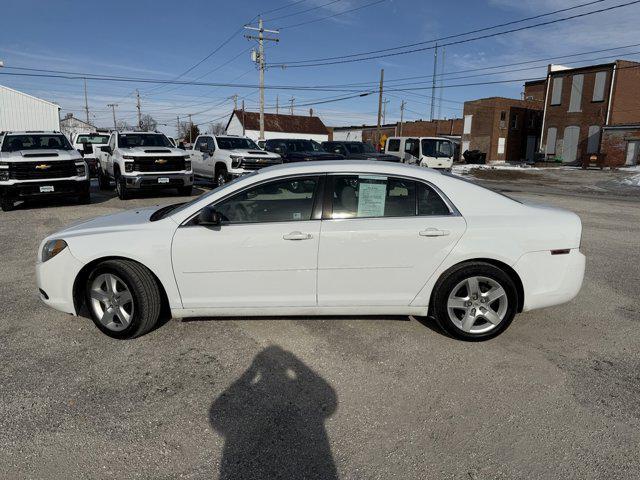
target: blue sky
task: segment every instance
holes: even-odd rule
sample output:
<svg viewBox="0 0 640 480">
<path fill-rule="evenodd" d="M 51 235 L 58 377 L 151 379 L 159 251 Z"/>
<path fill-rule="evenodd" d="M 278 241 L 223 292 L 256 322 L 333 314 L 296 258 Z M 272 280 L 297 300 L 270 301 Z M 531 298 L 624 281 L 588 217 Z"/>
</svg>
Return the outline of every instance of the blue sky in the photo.
<svg viewBox="0 0 640 480">
<path fill-rule="evenodd" d="M 281 28 L 279 45 L 267 44 L 268 63 L 338 56 L 418 42 L 506 22 L 583 3 L 588 0 L 386 0 L 370 7 L 296 27 L 291 24 L 315 20 L 371 3 L 372 0 L 296 0 L 176 1 L 117 0 L 94 2 L 67 0 L 3 0 L 3 13 L 0 19 L 0 58 L 7 67 L 28 67 L 171 80 L 219 46 L 226 38 L 261 11 L 287 7 L 264 15 L 266 28 Z M 455 72 L 640 43 L 636 28 L 640 21 L 640 3 L 619 10 L 447 48 L 445 72 Z M 193 121 L 204 124 L 224 118 L 233 108 L 232 94 L 245 99 L 247 109 L 257 110 L 258 93 L 255 88 L 196 86 L 156 86 L 151 84 L 87 81 L 92 119 L 98 126 L 110 126 L 112 122 L 107 103 L 118 103 L 117 118 L 135 122 L 135 88 L 141 92 L 143 112 L 156 117 L 168 134 L 175 131 L 176 116 L 194 112 Z M 268 68 L 265 82 L 270 85 L 336 85 L 371 82 L 371 85 L 340 88 L 367 91 L 378 81 L 381 67 L 385 69 L 385 80 L 432 74 L 433 54 L 432 50 L 348 64 L 305 68 Z M 250 60 L 249 49 L 253 45 L 240 34 L 182 79 L 199 79 L 203 82 L 257 84 L 259 74 Z M 63 115 L 69 111 L 84 119 L 82 80 L 0 76 L 1 84 L 59 103 Z M 328 125 L 375 123 L 378 96 L 371 96 L 312 106 Z M 463 101 L 495 95 L 519 97 L 523 84 L 515 83 L 444 88 L 441 117 L 460 116 Z M 387 120 L 398 121 L 401 99 L 407 101 L 406 119 L 429 118 L 430 89 L 387 93 Z M 544 66 L 524 71 L 506 71 L 451 74 L 442 81 L 447 85 L 545 76 Z M 294 105 L 351 94 L 332 91 L 266 91 L 266 106 L 274 106 L 277 94 L 282 109 L 295 96 Z M 611 52 L 588 55 L 565 60 L 599 63 L 618 57 L 639 60 L 639 46 Z M 619 4 L 626 0 L 605 0 L 594 5 L 543 19 L 547 20 Z M 429 87 L 430 78 L 413 80 L 411 87 Z M 308 113 L 309 106 L 295 108 L 297 113 Z M 310 12 L 276 19 L 313 8 Z M 6 68 L 0 72 L 14 73 L 18 71 Z"/>
</svg>

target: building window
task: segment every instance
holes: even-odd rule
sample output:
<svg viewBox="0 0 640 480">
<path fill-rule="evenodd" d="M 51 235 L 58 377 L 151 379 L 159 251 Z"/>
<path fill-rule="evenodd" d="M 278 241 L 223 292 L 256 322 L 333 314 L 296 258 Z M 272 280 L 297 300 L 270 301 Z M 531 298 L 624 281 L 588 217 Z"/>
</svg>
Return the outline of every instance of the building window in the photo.
<svg viewBox="0 0 640 480">
<path fill-rule="evenodd" d="M 513 114 L 510 125 L 512 130 L 517 130 L 518 128 L 519 115 L 516 113 L 517 114 Z"/>
<path fill-rule="evenodd" d="M 463 134 L 471 134 L 472 123 L 473 115 L 465 115 L 464 118 L 464 123 Z"/>
<path fill-rule="evenodd" d="M 587 150 L 587 154 L 593 154 L 598 153 L 599 149 L 600 139 L 600 126 L 595 125 L 589 127 L 588 140 Z"/>
<path fill-rule="evenodd" d="M 547 132 L 545 152 L 548 155 L 555 155 L 556 151 L 557 127 L 550 127 Z"/>
<path fill-rule="evenodd" d="M 607 77 L 607 71 L 603 71 L 601 72 L 597 72 L 595 78 L 594 90 L 592 100 L 594 102 L 600 102 L 604 101 L 605 97 L 605 85 Z"/>
<path fill-rule="evenodd" d="M 505 149 L 506 139 L 501 137 L 501 138 L 498 139 L 497 155 L 502 155 L 505 153 Z"/>
<path fill-rule="evenodd" d="M 553 83 L 551 101 L 551 105 L 561 105 L 562 101 L 562 95 L 563 77 L 557 77 L 553 79 Z"/>
<path fill-rule="evenodd" d="M 581 112 L 581 108 L 582 98 L 584 79 L 584 75 L 574 75 L 572 78 L 572 84 L 571 95 L 570 99 L 569 112 Z"/>
<path fill-rule="evenodd" d="M 501 111 L 500 114 L 500 128 L 502 129 L 506 128 L 506 116 L 507 112 L 505 111 Z"/>
</svg>

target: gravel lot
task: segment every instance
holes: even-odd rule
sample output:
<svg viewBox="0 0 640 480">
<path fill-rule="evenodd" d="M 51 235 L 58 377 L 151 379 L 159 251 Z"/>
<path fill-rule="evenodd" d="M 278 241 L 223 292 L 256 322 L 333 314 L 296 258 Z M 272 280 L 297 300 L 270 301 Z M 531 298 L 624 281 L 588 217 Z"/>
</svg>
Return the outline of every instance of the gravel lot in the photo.
<svg viewBox="0 0 640 480">
<path fill-rule="evenodd" d="M 530 178 L 504 178 L 483 174 L 481 182 L 518 198 L 570 209 L 581 215 L 588 258 L 585 284 L 578 298 L 568 305 L 520 315 L 501 337 L 481 344 L 460 343 L 443 335 L 429 323 L 403 317 L 170 321 L 145 337 L 130 341 L 115 341 L 101 334 L 90 322 L 45 308 L 37 299 L 33 263 L 41 238 L 73 221 L 134 207 L 174 201 L 174 197 L 136 199 L 124 202 L 96 191 L 91 205 L 30 206 L 0 215 L 3 252 L 0 291 L 3 307 L 0 317 L 0 478 L 276 478 L 369 479 L 636 478 L 640 469 L 640 303 L 640 188 L 612 188 L 611 172 L 538 172 Z"/>
</svg>

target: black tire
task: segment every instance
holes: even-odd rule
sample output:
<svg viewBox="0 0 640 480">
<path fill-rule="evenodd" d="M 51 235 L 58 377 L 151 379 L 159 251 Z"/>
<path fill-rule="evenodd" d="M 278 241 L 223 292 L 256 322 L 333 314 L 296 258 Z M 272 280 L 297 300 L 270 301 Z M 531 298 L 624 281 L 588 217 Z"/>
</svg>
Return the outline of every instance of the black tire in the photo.
<svg viewBox="0 0 640 480">
<path fill-rule="evenodd" d="M 430 309 L 431 314 L 445 332 L 458 339 L 469 341 L 482 341 L 496 337 L 506 330 L 514 318 L 518 308 L 518 295 L 516 287 L 510 276 L 499 268 L 491 264 L 483 262 L 470 262 L 452 268 L 441 277 L 434 288 Z M 455 324 L 449 315 L 448 306 L 449 297 L 457 286 L 470 277 L 485 277 L 497 283 L 504 291 L 506 295 L 506 309 L 502 320 L 489 331 L 481 333 L 467 332 Z M 485 324 L 490 329 L 490 322 L 480 317 L 474 325 L 481 330 Z M 464 311 L 460 309 L 458 315 L 464 315 Z M 482 292 L 487 292 L 480 287 Z"/>
<path fill-rule="evenodd" d="M 110 337 L 118 339 L 126 339 L 138 337 L 152 330 L 157 323 L 161 312 L 162 302 L 159 288 L 155 279 L 149 270 L 137 262 L 126 260 L 108 260 L 96 266 L 87 279 L 85 287 L 85 296 L 87 307 L 93 321 L 97 328 Z M 132 320 L 126 329 L 117 331 L 112 330 L 103 325 L 97 317 L 91 305 L 90 291 L 92 283 L 97 276 L 107 273 L 115 274 L 124 282 L 131 293 L 134 307 Z"/>
<path fill-rule="evenodd" d="M 0 206 L 2 211 L 6 212 L 10 211 L 14 209 L 14 200 L 10 197 L 3 196 L 1 200 L 0 201 Z"/>
<path fill-rule="evenodd" d="M 180 187 L 177 189 L 180 196 L 191 196 L 193 192 L 193 186 L 191 185 L 187 186 Z"/>
<path fill-rule="evenodd" d="M 78 198 L 78 203 L 83 205 L 87 205 L 91 203 L 91 199 L 90 192 L 88 191 L 80 194 Z"/>
<path fill-rule="evenodd" d="M 103 171 L 101 167 L 98 167 L 98 171 L 97 173 L 99 189 L 103 191 L 112 189 L 111 185 L 110 180 L 107 174 Z"/>
<path fill-rule="evenodd" d="M 214 187 L 218 187 L 227 183 L 229 179 L 227 168 L 223 165 L 218 165 L 220 166 L 216 166 L 214 178 Z"/>
<path fill-rule="evenodd" d="M 115 180 L 116 188 L 117 195 L 120 200 L 129 200 L 130 196 L 126 186 L 126 179 L 120 175 L 118 175 Z"/>
</svg>

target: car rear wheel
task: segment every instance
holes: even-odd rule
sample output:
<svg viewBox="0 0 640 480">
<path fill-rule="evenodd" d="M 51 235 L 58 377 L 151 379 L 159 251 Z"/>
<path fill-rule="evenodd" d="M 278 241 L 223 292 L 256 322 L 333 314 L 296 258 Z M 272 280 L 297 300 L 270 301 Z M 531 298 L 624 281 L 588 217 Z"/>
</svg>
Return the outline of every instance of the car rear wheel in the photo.
<svg viewBox="0 0 640 480">
<path fill-rule="evenodd" d="M 160 316 L 161 304 L 161 298 L 159 289 L 154 277 L 145 267 L 135 262 L 124 260 L 110 260 L 100 264 L 92 271 L 87 280 L 86 287 L 86 302 L 94 324 L 104 333 L 111 337 L 120 339 L 133 338 L 145 334 L 155 326 Z"/>
<path fill-rule="evenodd" d="M 456 338 L 472 341 L 486 340 L 495 337 L 504 331 L 512 321 L 517 311 L 518 297 L 517 290 L 512 279 L 502 270 L 494 265 L 482 262 L 474 262 L 460 266 L 449 272 L 438 282 L 433 298 L 432 311 L 440 326 L 447 332 Z"/>
</svg>

